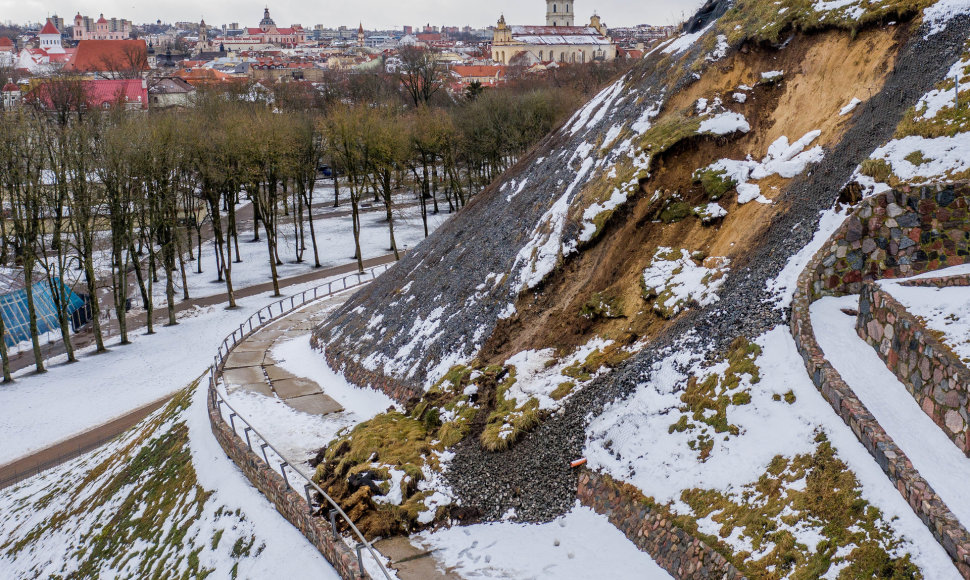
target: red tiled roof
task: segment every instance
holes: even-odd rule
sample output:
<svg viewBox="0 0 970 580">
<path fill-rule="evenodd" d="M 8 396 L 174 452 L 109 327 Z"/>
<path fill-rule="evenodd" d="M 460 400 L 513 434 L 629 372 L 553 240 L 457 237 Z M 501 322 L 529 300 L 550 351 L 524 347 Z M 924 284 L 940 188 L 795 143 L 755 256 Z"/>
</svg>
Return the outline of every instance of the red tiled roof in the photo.
<svg viewBox="0 0 970 580">
<path fill-rule="evenodd" d="M 60 33 L 49 18 L 46 23 L 42 29 L 41 28 L 40 34 L 52 34 L 59 35 Z"/>
<path fill-rule="evenodd" d="M 11 82 L 9 82 L 3 86 L 2 91 L 3 92 L 19 92 L 19 87 L 15 84 Z"/>
<path fill-rule="evenodd" d="M 488 77 L 499 78 L 505 75 L 505 67 L 492 65 L 456 65 L 452 67 L 453 72 L 464 78 L 475 77 Z"/>
<path fill-rule="evenodd" d="M 13 43 L 11 39 L 7 37 L 0 37 L 0 47 L 12 47 Z"/>
<path fill-rule="evenodd" d="M 74 58 L 66 65 L 65 70 L 71 72 L 99 72 L 132 70 L 139 71 L 145 71 L 149 69 L 147 57 L 147 46 L 144 40 L 81 40 L 78 45 Z"/>
<path fill-rule="evenodd" d="M 89 80 L 82 80 L 85 103 L 88 108 L 102 108 L 106 105 L 111 106 L 121 104 L 137 104 L 143 109 L 148 109 L 148 94 L 145 82 L 139 79 L 115 80 Z M 36 87 L 30 94 L 28 98 L 39 102 L 46 107 L 52 107 L 49 82 Z"/>
</svg>

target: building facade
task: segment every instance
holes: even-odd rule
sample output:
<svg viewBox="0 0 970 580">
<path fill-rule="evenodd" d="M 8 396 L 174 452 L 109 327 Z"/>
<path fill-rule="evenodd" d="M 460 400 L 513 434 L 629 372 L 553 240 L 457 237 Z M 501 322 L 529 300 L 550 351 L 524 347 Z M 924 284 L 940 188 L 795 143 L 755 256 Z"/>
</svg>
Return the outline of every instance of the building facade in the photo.
<svg viewBox="0 0 970 580">
<path fill-rule="evenodd" d="M 240 51 L 245 50 L 257 50 L 267 47 L 274 47 L 293 48 L 305 43 L 307 39 L 308 33 L 301 25 L 295 24 L 287 28 L 279 28 L 271 17 L 267 6 L 258 27 L 251 27 L 244 29 L 242 34 L 236 35 L 227 35 L 219 39 L 208 38 L 206 42 L 209 48 L 216 47 L 221 44 L 226 50 Z"/>
<path fill-rule="evenodd" d="M 588 26 L 572 26 L 574 3 L 568 0 L 547 0 L 547 26 L 511 26 L 501 17 L 494 32 L 492 46 L 492 60 L 503 65 L 515 64 L 530 65 L 543 62 L 572 63 L 586 63 L 594 61 L 613 61 L 617 55 L 616 43 L 610 38 L 608 29 L 599 16 L 594 14 Z"/>
<path fill-rule="evenodd" d="M 546 0 L 547 7 L 546 22 L 546 26 L 557 27 L 557 26 L 572 27 L 575 23 L 572 0 Z"/>
<path fill-rule="evenodd" d="M 74 41 L 89 40 L 122 40 L 129 39 L 132 31 L 131 21 L 116 18 L 106 19 L 102 13 L 96 21 L 79 13 L 75 17 L 72 32 Z"/>
</svg>

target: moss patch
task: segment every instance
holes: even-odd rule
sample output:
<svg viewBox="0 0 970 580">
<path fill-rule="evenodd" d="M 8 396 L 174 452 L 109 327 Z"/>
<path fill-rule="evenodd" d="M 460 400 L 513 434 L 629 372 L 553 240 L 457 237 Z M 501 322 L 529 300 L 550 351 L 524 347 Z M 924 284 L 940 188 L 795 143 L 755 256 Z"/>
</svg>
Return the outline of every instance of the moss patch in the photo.
<svg viewBox="0 0 970 580">
<path fill-rule="evenodd" d="M 749 542 L 753 550 L 734 552 L 730 559 L 749 579 L 816 578 L 826 573 L 834 565 L 840 566 L 839 578 L 851 579 L 876 578 L 912 579 L 922 577 L 908 555 L 893 556 L 901 543 L 880 511 L 862 498 L 858 479 L 836 453 L 824 435 L 819 434 L 815 452 L 790 458 L 777 456 L 758 480 L 733 493 L 696 489 L 683 492 L 681 499 L 692 509 L 692 516 L 678 516 L 687 528 L 696 527 L 697 519 L 708 519 L 719 527 L 716 536 L 706 535 L 705 541 L 725 547 L 724 538 L 739 537 Z M 799 530 L 807 527 L 823 538 L 813 549 L 799 540 Z"/>
<path fill-rule="evenodd" d="M 736 45 L 746 41 L 778 43 L 784 39 L 785 35 L 793 31 L 809 32 L 830 29 L 841 29 L 855 33 L 868 27 L 891 21 L 906 21 L 916 16 L 926 7 L 933 4 L 936 0 L 866 0 L 840 8 L 821 11 L 815 11 L 816 0 L 738 0 L 717 23 L 716 30 L 727 36 L 729 44 Z M 854 12 L 861 7 L 862 13 Z"/>
<path fill-rule="evenodd" d="M 728 176 L 726 171 L 722 170 L 706 169 L 701 169 L 694 172 L 694 182 L 702 186 L 709 200 L 714 201 L 719 199 L 738 185 L 737 182 Z"/>
<path fill-rule="evenodd" d="M 473 420 L 478 412 L 476 388 L 488 377 L 468 367 L 460 366 L 454 368 L 424 395 L 422 400 L 407 412 L 391 411 L 379 415 L 340 435 L 317 455 L 315 481 L 340 502 L 342 507 L 368 537 L 384 536 L 408 532 L 421 526 L 418 522 L 419 515 L 431 508 L 424 503 L 434 492 L 427 490 L 419 490 L 417 486 L 434 472 L 441 472 L 440 453 L 467 437 Z M 399 504 L 383 501 L 385 495 L 394 495 L 398 491 L 402 500 Z M 395 472 L 404 472 L 399 481 L 392 479 Z M 391 485 L 400 485 L 400 491 L 391 489 Z M 368 485 L 369 480 L 377 489 Z"/>
<path fill-rule="evenodd" d="M 736 436 L 741 432 L 738 427 L 730 423 L 728 415 L 729 408 L 747 405 L 751 403 L 750 386 L 760 382 L 760 372 L 756 362 L 761 353 L 759 346 L 739 337 L 731 345 L 727 359 L 716 365 L 714 371 L 700 377 L 690 376 L 687 387 L 681 398 L 683 405 L 679 410 L 682 414 L 678 421 L 669 427 L 669 432 L 690 432 L 694 437 L 689 443 L 690 447 L 698 452 L 700 461 L 707 461 L 713 449 L 715 435 L 721 434 Z"/>
<path fill-rule="evenodd" d="M 622 303 L 618 297 L 597 292 L 581 307 L 579 315 L 589 320 L 624 318 Z"/>
</svg>

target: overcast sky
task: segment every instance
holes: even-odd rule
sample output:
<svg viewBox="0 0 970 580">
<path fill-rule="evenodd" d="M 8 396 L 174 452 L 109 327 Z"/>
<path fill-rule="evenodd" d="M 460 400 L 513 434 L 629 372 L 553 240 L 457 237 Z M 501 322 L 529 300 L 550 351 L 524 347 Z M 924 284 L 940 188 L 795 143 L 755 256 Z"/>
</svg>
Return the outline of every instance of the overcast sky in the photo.
<svg viewBox="0 0 970 580">
<path fill-rule="evenodd" d="M 484 27 L 495 23 L 502 12 L 511 24 L 544 24 L 545 0 L 361 0 L 324 0 L 317 2 L 290 0 L 269 1 L 272 16 L 279 27 L 299 23 L 306 27 L 322 24 L 328 27 L 349 26 L 362 22 L 366 28 L 373 29 L 426 24 Z M 69 21 L 77 12 L 96 18 L 101 11 L 108 17 L 126 18 L 136 23 L 162 21 L 196 21 L 204 17 L 209 25 L 237 22 L 244 26 L 257 26 L 266 1 L 243 0 L 239 1 L 218 0 L 205 2 L 186 0 L 137 1 L 131 0 L 0 0 L 0 20 L 17 23 L 38 22 L 55 13 Z M 596 10 L 608 26 L 614 27 L 641 24 L 672 24 L 693 12 L 704 0 L 576 0 L 577 20 L 585 20 Z"/>
</svg>

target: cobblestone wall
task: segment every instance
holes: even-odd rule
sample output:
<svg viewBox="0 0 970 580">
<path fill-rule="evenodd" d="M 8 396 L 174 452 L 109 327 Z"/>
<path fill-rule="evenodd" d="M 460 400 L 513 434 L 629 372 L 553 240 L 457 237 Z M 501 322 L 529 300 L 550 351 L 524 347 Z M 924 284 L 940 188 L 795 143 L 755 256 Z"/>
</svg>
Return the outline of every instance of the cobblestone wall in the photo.
<svg viewBox="0 0 970 580">
<path fill-rule="evenodd" d="M 956 354 L 923 327 L 922 323 L 888 293 L 875 284 L 867 284 L 861 293 L 857 330 L 860 336 L 876 349 L 880 357 L 912 394 L 921 407 L 964 453 L 970 456 L 970 422 L 968 418 L 968 387 L 970 383 L 970 372 Z"/>
<path fill-rule="evenodd" d="M 299 530 L 320 552 L 344 580 L 365 580 L 371 577 L 359 570 L 356 554 L 341 540 L 334 541 L 329 522 L 323 518 L 311 515 L 305 498 L 288 486 L 279 473 L 267 465 L 263 459 L 250 450 L 246 443 L 234 434 L 231 427 L 223 420 L 219 410 L 214 406 L 211 391 L 207 402 L 212 431 L 221 446 L 256 489 L 262 493 L 275 507 L 280 514 Z"/>
<path fill-rule="evenodd" d="M 720 554 L 705 543 L 693 537 L 684 530 L 674 525 L 667 515 L 651 507 L 640 491 L 630 485 L 616 482 L 608 476 L 586 470 L 579 477 L 578 496 L 582 504 L 603 515 L 642 551 L 648 553 L 656 562 L 676 579 L 708 579 L 739 580 L 745 577 Z"/>
<path fill-rule="evenodd" d="M 861 253 L 863 246 L 879 248 L 881 243 L 864 243 L 865 232 L 874 233 L 883 240 L 903 237 L 898 219 L 890 224 L 881 216 L 888 216 L 890 204 L 902 208 L 897 202 L 903 201 L 910 214 L 920 216 L 918 222 L 911 218 L 904 223 L 917 224 L 906 229 L 908 239 L 924 220 L 930 225 L 941 216 L 932 210 L 933 201 L 922 203 L 933 199 L 944 188 L 923 188 L 917 196 L 910 192 L 888 192 L 864 201 L 856 214 L 839 229 L 813 258 L 799 277 L 792 305 L 790 328 L 809 375 L 821 393 L 867 449 L 912 508 L 947 552 L 964 578 L 970 579 L 970 535 L 868 410 L 825 357 L 815 337 L 810 314 L 811 303 L 825 295 L 839 295 L 861 291 L 864 280 L 884 276 L 913 274 L 959 261 L 937 251 L 930 266 L 929 254 L 915 262 L 911 259 L 904 265 L 897 257 L 893 266 L 885 260 L 890 254 Z M 958 251 L 958 244 L 945 244 L 931 230 L 929 236 L 940 242 L 941 252 Z M 906 243 L 886 247 L 912 257 L 917 255 Z M 962 191 L 962 205 L 966 207 L 966 185 L 948 191 Z M 940 199 L 952 206 L 958 197 L 948 195 Z M 849 262 L 846 256 L 858 250 L 859 254 Z M 859 270 L 848 270 L 849 265 L 860 266 Z M 889 238 L 881 237 L 886 232 L 888 227 Z"/>
<path fill-rule="evenodd" d="M 913 287 L 934 287 L 938 288 L 957 287 L 963 287 L 970 286 L 970 274 L 961 274 L 952 276 L 923 278 L 901 282 L 899 285 Z"/>
<path fill-rule="evenodd" d="M 890 191 L 866 200 L 831 239 L 823 251 L 824 256 L 812 273 L 810 284 L 812 301 L 822 296 L 860 293 L 864 283 L 880 279 L 910 276 L 970 261 L 970 232 L 967 228 L 970 185 L 962 183 L 957 185 L 931 186 Z"/>
</svg>

